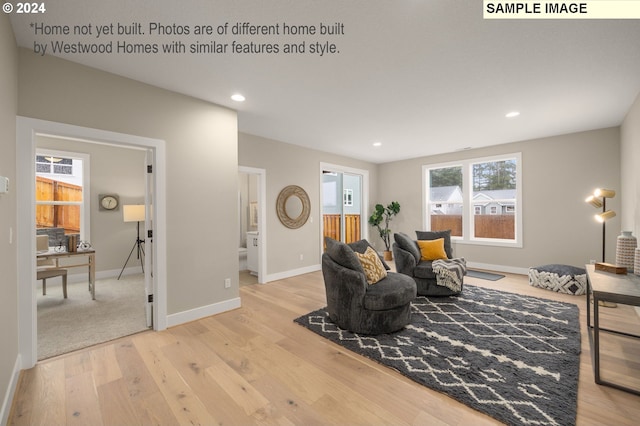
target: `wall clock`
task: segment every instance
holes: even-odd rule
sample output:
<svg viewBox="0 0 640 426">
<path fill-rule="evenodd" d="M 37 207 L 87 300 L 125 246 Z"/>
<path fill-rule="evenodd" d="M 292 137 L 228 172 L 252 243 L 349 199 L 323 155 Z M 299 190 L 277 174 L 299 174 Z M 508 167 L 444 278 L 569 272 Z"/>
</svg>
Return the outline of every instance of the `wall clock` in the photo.
<svg viewBox="0 0 640 426">
<path fill-rule="evenodd" d="M 119 205 L 119 196 L 115 194 L 99 194 L 99 210 L 104 211 L 113 211 L 118 209 Z"/>
</svg>

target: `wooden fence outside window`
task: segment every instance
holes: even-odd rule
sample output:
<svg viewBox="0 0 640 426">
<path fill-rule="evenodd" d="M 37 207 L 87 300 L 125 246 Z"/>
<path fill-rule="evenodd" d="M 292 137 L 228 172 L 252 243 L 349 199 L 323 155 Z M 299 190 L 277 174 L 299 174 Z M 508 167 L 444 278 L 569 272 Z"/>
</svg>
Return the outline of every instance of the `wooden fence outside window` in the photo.
<svg viewBox="0 0 640 426">
<path fill-rule="evenodd" d="M 344 215 L 345 219 L 345 243 L 349 243 L 357 241 L 361 239 L 361 215 Z M 341 214 L 325 214 L 323 217 L 323 221 L 324 237 L 328 237 L 340 241 L 341 233 Z"/>
<path fill-rule="evenodd" d="M 66 234 L 80 232 L 80 205 L 40 205 L 36 204 L 36 228 L 44 228 L 57 227 L 64 228 Z M 75 185 L 37 176 L 36 179 L 36 201 L 82 201 L 82 187 Z"/>
<path fill-rule="evenodd" d="M 515 215 L 509 214 L 507 215 L 474 215 L 474 222 L 475 238 L 485 238 L 515 240 Z M 431 215 L 431 230 L 443 230 L 452 229 L 451 236 L 462 236 L 462 215 Z"/>
</svg>

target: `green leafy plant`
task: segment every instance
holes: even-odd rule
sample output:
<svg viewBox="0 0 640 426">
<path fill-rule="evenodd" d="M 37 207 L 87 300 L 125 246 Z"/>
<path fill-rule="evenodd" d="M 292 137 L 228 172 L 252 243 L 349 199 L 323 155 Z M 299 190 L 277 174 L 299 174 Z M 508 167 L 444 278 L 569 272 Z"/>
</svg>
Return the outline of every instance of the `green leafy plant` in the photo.
<svg viewBox="0 0 640 426">
<path fill-rule="evenodd" d="M 400 211 L 400 203 L 393 201 L 385 207 L 381 204 L 376 204 L 375 209 L 368 221 L 370 225 L 376 227 L 380 236 L 384 243 L 387 251 L 390 251 L 390 237 L 391 231 L 389 228 L 389 223 L 395 215 L 396 216 Z"/>
</svg>

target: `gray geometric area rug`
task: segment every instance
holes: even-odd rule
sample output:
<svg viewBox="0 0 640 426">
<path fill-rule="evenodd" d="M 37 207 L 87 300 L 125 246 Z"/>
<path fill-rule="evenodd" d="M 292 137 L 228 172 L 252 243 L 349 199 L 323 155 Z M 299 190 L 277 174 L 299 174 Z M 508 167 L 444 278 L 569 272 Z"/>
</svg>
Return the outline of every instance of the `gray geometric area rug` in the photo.
<svg viewBox="0 0 640 426">
<path fill-rule="evenodd" d="M 359 335 L 341 329 L 332 323 L 325 308 L 309 313 L 293 321 L 348 349 L 394 369 L 416 382 L 447 395 L 506 424 L 565 425 L 575 424 L 576 416 L 580 345 L 579 313 L 577 305 L 466 285 L 460 296 L 436 298 L 418 296 L 412 304 L 412 322 L 399 332 L 375 336 Z"/>
</svg>

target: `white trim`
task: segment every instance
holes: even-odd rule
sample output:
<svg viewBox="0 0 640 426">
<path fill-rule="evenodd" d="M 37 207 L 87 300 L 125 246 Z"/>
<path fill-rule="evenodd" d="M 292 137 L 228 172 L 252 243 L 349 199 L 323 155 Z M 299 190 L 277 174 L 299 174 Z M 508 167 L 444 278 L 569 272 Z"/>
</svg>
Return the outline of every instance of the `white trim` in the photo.
<svg viewBox="0 0 640 426">
<path fill-rule="evenodd" d="M 87 142 L 126 147 L 136 149 L 154 149 L 156 156 L 155 166 L 157 171 L 154 175 L 156 185 L 154 209 L 155 224 L 154 277 L 154 330 L 163 330 L 167 327 L 166 288 L 166 186 L 165 141 L 137 136 L 24 117 L 17 116 L 16 121 L 16 187 L 21 189 L 17 194 L 18 215 L 17 222 L 18 235 L 23 236 L 17 239 L 18 267 L 18 283 L 30 283 L 35 281 L 35 184 L 35 136 L 39 134 Z M 19 351 L 23 368 L 32 368 L 37 363 L 37 319 L 35 286 L 18 285 Z"/>
<path fill-rule="evenodd" d="M 241 307 L 241 301 L 239 297 L 230 299 L 212 304 L 173 314 L 167 315 L 167 326 L 171 327 L 186 323 L 210 316 L 215 315 L 239 308 Z"/>
<path fill-rule="evenodd" d="M 262 284 L 266 283 L 267 269 L 267 253 L 266 198 L 266 169 L 242 166 L 237 169 L 241 172 L 254 175 L 258 175 L 258 206 L 259 210 L 258 217 L 258 233 L 259 241 L 258 264 L 258 283 Z"/>
<path fill-rule="evenodd" d="M 467 268 L 474 269 L 479 269 L 498 272 L 502 272 L 515 274 L 528 275 L 529 268 L 516 267 L 501 265 L 488 264 L 484 263 L 472 262 L 467 262 Z"/>
<path fill-rule="evenodd" d="M 21 369 L 21 358 L 19 353 L 16 359 L 12 373 L 10 378 L 2 405 L 0 408 L 0 425 L 8 425 L 8 419 L 11 409 L 13 400 L 17 386 Z"/>
<path fill-rule="evenodd" d="M 284 279 L 313 272 L 320 271 L 321 267 L 320 263 L 315 265 L 305 267 L 292 270 L 285 271 L 273 274 L 268 275 L 267 282 L 275 281 Z"/>
<path fill-rule="evenodd" d="M 87 282 L 87 270 L 85 265 L 84 267 L 70 268 L 76 271 L 72 273 L 67 274 L 67 282 L 70 283 Z M 114 269 L 110 270 L 96 271 L 96 280 L 108 279 L 113 278 L 117 278 L 121 271 L 121 269 Z M 128 267 L 123 271 L 122 276 L 134 275 L 143 273 L 141 265 Z M 96 291 L 98 292 L 100 288 L 99 282 L 96 287 Z M 51 278 L 51 283 L 56 283 L 55 278 Z M 37 280 L 35 282 L 37 285 Z"/>
</svg>

